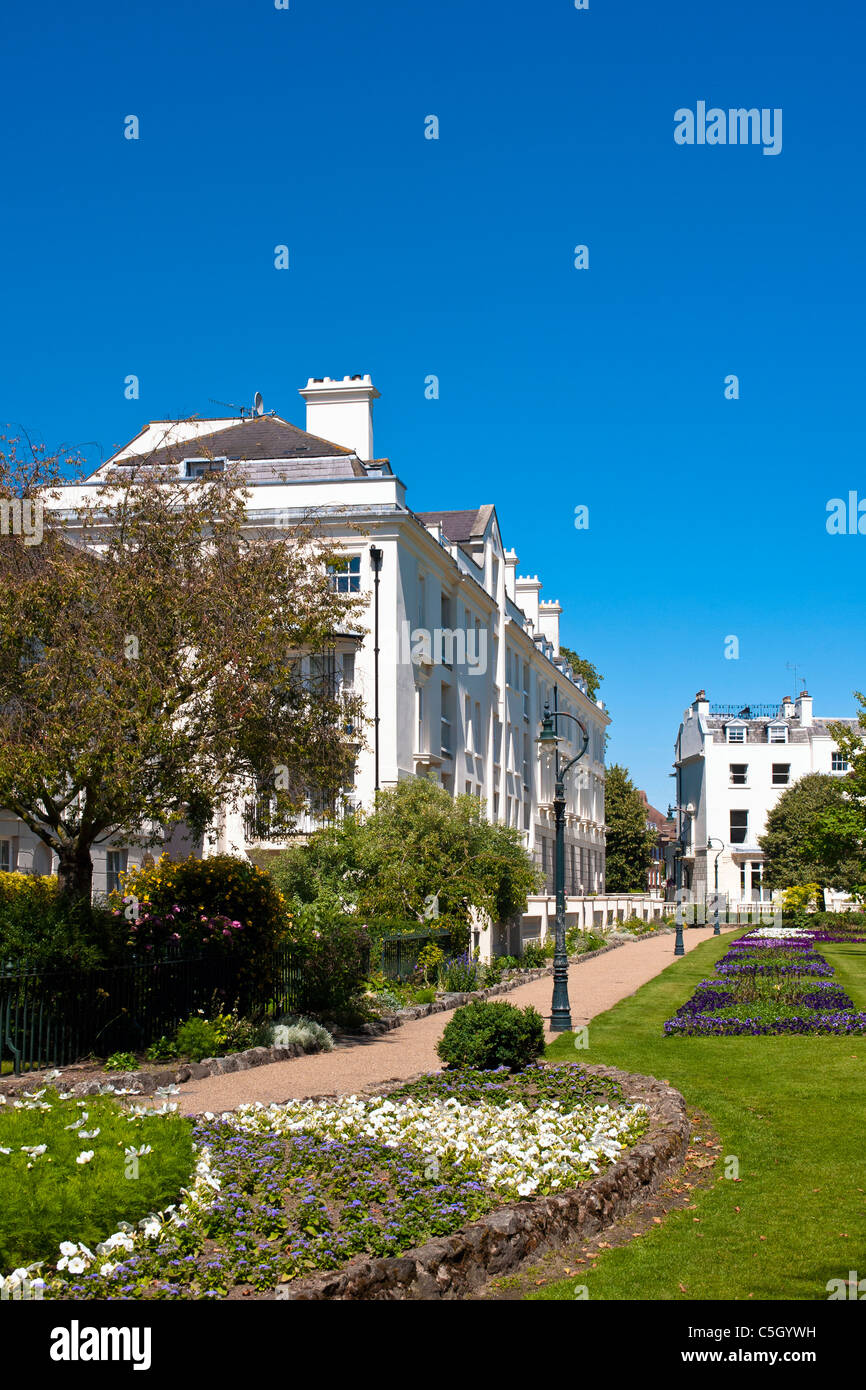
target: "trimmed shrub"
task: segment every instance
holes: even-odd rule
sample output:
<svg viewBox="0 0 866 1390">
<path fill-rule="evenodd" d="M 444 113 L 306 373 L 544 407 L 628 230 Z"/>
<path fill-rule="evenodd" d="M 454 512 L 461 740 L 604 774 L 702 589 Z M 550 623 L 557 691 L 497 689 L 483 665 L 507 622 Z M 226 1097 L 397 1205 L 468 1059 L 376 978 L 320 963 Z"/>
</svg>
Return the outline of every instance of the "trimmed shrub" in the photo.
<svg viewBox="0 0 866 1390">
<path fill-rule="evenodd" d="M 197 1062 L 206 1057 L 213 1057 L 219 1053 L 219 1040 L 216 1026 L 205 1018 L 194 1015 L 179 1026 L 176 1036 L 176 1045 L 179 1054 Z"/>
<path fill-rule="evenodd" d="M 511 1071 L 521 1071 L 544 1052 L 544 1027 L 542 1018 L 531 1005 L 522 1010 L 506 1002 L 474 1001 L 455 1012 L 437 1045 L 437 1054 L 449 1069 L 473 1068 L 486 1071 L 506 1065 Z"/>
</svg>

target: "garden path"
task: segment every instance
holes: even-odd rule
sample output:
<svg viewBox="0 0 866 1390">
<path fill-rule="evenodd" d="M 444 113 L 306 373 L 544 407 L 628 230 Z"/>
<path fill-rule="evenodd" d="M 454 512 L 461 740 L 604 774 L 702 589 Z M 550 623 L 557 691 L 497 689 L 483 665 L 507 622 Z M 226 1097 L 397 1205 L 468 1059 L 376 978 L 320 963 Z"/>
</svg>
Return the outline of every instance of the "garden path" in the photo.
<svg viewBox="0 0 866 1390">
<path fill-rule="evenodd" d="M 181 1113 L 222 1112 L 250 1102 L 274 1103 L 324 1094 L 353 1094 L 370 1085 L 408 1078 L 422 1072 L 441 1069 L 435 1046 L 454 1011 L 443 1011 L 405 1024 L 381 1036 L 352 1040 L 338 1044 L 335 1050 L 185 1083 L 176 1099 Z M 667 934 L 627 943 L 612 951 L 569 967 L 569 993 L 574 1027 L 581 1026 L 629 995 L 673 963 L 674 937 Z M 553 978 L 543 977 L 510 992 L 502 998 L 519 1006 L 533 1005 L 549 1020 Z M 683 934 L 687 953 L 712 934 L 712 927 L 690 928 Z M 548 1042 L 555 1036 L 547 1029 Z"/>
</svg>

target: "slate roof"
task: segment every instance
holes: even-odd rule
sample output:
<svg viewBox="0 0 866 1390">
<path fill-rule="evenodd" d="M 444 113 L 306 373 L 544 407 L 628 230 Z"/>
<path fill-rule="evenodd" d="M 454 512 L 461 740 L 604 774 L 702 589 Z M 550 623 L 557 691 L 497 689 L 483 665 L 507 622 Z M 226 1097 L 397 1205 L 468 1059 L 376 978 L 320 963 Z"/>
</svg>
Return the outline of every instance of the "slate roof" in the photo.
<svg viewBox="0 0 866 1390">
<path fill-rule="evenodd" d="M 461 545 L 481 540 L 494 507 L 490 504 L 469 510 L 438 511 L 415 513 L 419 520 L 426 526 L 440 524 L 447 539 L 453 543 Z"/>
<path fill-rule="evenodd" d="M 366 471 L 352 450 L 314 436 L 279 418 L 254 416 L 235 425 L 164 446 L 145 456 L 148 466 L 175 464 L 189 458 L 226 457 L 231 460 L 249 461 L 264 460 L 298 460 L 308 463 L 314 460 L 331 460 L 326 476 L 366 476 Z M 139 466 L 146 460 L 140 453 L 114 456 L 113 467 Z M 305 476 L 322 475 L 321 466 Z M 299 476 L 295 470 L 290 476 Z"/>
</svg>

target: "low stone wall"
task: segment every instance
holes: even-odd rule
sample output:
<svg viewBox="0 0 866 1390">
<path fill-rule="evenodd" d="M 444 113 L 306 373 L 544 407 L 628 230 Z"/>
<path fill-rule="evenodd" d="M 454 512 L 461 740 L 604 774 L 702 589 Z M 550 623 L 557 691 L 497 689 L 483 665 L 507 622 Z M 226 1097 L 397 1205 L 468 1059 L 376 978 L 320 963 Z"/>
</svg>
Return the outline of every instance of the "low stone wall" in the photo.
<svg viewBox="0 0 866 1390">
<path fill-rule="evenodd" d="M 355 1260 L 343 1269 L 281 1285 L 274 1297 L 291 1301 L 348 1300 L 378 1301 L 460 1299 L 490 1278 L 507 1274 L 533 1255 L 605 1229 L 655 1192 L 663 1181 L 681 1169 L 687 1149 L 690 1127 L 683 1095 L 661 1081 L 603 1066 L 588 1066 L 586 1070 L 619 1081 L 628 1100 L 648 1106 L 650 1126 L 643 1140 L 597 1177 L 574 1191 L 507 1204 L 450 1236 L 434 1239 L 398 1257 Z"/>
</svg>

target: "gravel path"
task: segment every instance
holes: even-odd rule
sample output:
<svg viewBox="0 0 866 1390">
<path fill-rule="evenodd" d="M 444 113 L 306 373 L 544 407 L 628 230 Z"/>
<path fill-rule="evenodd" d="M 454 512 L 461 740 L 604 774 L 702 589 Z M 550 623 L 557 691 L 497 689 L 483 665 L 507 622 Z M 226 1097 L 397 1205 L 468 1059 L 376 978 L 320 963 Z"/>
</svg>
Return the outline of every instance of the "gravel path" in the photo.
<svg viewBox="0 0 866 1390">
<path fill-rule="evenodd" d="M 408 1078 L 421 1072 L 441 1069 L 435 1046 L 453 1012 L 449 1010 L 406 1023 L 384 1035 L 339 1044 L 332 1053 L 319 1053 L 248 1070 L 185 1083 L 176 1099 L 181 1113 L 222 1112 L 246 1102 L 268 1103 L 325 1094 L 353 1094 L 370 1085 Z M 675 962 L 673 934 L 634 941 L 569 969 L 569 995 L 574 1026 L 583 1025 L 629 995 Z M 509 992 L 502 998 L 519 1006 L 534 1005 L 544 1017 L 549 1018 L 553 977 L 544 977 Z M 712 935 L 712 927 L 686 929 L 684 937 L 687 952 Z"/>
</svg>

